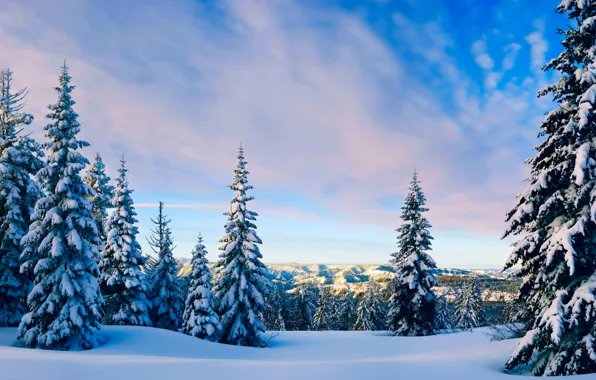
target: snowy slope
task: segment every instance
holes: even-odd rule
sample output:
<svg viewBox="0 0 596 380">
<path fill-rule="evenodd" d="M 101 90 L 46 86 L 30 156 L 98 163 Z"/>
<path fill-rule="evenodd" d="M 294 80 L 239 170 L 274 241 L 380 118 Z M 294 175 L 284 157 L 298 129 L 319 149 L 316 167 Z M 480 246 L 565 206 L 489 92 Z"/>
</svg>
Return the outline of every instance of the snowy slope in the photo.
<svg viewBox="0 0 596 380">
<path fill-rule="evenodd" d="M 87 352 L 54 352 L 11 347 L 16 334 L 16 329 L 0 329 L 0 379 L 5 380 L 75 379 L 96 380 L 133 380 L 234 379 L 253 380 L 280 379 L 289 380 L 342 379 L 347 380 L 378 379 L 440 379 L 475 380 L 512 379 L 510 375 L 503 374 L 500 369 L 515 346 L 515 341 L 490 342 L 482 330 L 448 335 L 425 337 L 392 337 L 370 332 L 282 332 L 273 340 L 270 348 L 263 349 L 229 346 L 207 342 L 181 334 L 160 329 L 140 327 L 104 327 L 102 333 L 107 342 L 104 346 Z M 596 375 L 582 378 L 596 379 Z"/>
</svg>

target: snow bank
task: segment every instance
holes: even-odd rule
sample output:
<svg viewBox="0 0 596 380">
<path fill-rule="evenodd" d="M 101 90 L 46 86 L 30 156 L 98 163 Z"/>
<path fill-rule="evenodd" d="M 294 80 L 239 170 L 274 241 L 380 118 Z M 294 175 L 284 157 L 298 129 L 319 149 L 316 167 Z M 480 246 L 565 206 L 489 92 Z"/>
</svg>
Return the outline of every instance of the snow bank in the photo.
<svg viewBox="0 0 596 380">
<path fill-rule="evenodd" d="M 174 332 L 154 328 L 109 326 L 102 329 L 102 336 L 107 342 L 100 348 L 83 352 L 62 352 L 35 350 L 15 347 L 16 329 L 0 328 L 0 370 L 2 380 L 54 379 L 119 380 L 134 380 L 233 379 L 254 380 L 279 379 L 290 380 L 341 379 L 345 380 L 380 379 L 440 379 L 475 380 L 512 379 L 502 372 L 502 367 L 515 345 L 515 340 L 490 342 L 485 330 L 427 337 L 391 337 L 378 332 L 282 332 L 271 342 L 271 347 L 264 349 L 230 346 L 209 342 Z"/>
</svg>

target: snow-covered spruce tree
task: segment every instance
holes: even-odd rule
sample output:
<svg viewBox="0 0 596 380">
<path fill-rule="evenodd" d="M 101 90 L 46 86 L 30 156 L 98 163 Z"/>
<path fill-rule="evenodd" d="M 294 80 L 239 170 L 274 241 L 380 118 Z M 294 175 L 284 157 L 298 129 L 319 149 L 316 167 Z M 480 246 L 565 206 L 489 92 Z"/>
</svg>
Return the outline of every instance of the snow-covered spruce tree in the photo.
<svg viewBox="0 0 596 380">
<path fill-rule="evenodd" d="M 318 289 L 312 284 L 308 283 L 298 287 L 295 295 L 294 312 L 292 313 L 296 320 L 295 329 L 299 331 L 310 331 L 314 329 L 314 322 L 313 318 L 316 310 L 316 305 L 318 298 Z"/>
<path fill-rule="evenodd" d="M 353 330 L 360 331 L 372 331 L 376 330 L 376 326 L 373 321 L 372 313 L 370 309 L 370 300 L 369 295 L 365 293 L 362 296 L 358 304 L 357 308 L 356 321 L 353 327 Z"/>
<path fill-rule="evenodd" d="M 313 328 L 318 331 L 331 330 L 333 326 L 332 327 L 333 296 L 328 287 L 322 286 L 319 292 L 319 296 L 315 313 L 313 317 Z"/>
<path fill-rule="evenodd" d="M 267 330 L 278 331 L 283 331 L 286 329 L 285 316 L 288 312 L 288 303 L 287 296 L 284 284 L 278 281 L 272 283 L 272 287 L 268 293 L 266 299 L 266 304 L 265 311 L 263 314 L 263 322 Z"/>
<path fill-rule="evenodd" d="M 22 134 L 23 128 L 31 123 L 33 116 L 22 111 L 27 93 L 25 89 L 13 92 L 12 87 L 12 72 L 8 69 L 0 71 L 0 327 L 16 327 L 27 310 L 26 297 L 31 285 L 30 273 L 20 273 L 22 247 L 20 241 L 28 229 L 33 208 L 40 195 L 40 190 L 31 176 L 43 167 L 42 152 L 39 145 L 32 139 Z"/>
<path fill-rule="evenodd" d="M 276 314 L 273 325 L 271 330 L 280 331 L 286 331 L 286 317 L 288 313 L 288 297 L 286 292 L 283 286 L 280 286 L 277 292 L 277 304 L 275 308 Z"/>
<path fill-rule="evenodd" d="M 432 270 L 437 266 L 427 251 L 431 250 L 430 223 L 423 214 L 429 210 L 425 207 L 426 199 L 421 189 L 417 174 L 415 171 L 403 208 L 401 217 L 404 223 L 397 229 L 399 252 L 393 253 L 391 262 L 396 268 L 396 275 L 390 285 L 392 289 L 388 314 L 389 329 L 396 335 L 415 336 L 433 334 L 436 328 L 436 312 L 435 307 L 436 297 L 431 287 L 438 285 Z"/>
<path fill-rule="evenodd" d="M 141 251 L 141 247 L 136 238 L 138 231 L 136 215 L 126 172 L 125 162 L 122 158 L 116 187 L 111 205 L 115 208 L 107 220 L 106 227 L 107 240 L 102 251 L 102 258 L 99 265 L 100 271 L 100 288 L 105 299 L 105 314 L 103 324 L 151 326 L 150 312 L 151 304 L 147 296 L 148 288 L 143 270 L 144 260 Z"/>
<path fill-rule="evenodd" d="M 189 335 L 212 341 L 217 341 L 221 328 L 219 320 L 219 316 L 215 313 L 213 306 L 213 297 L 211 289 L 211 284 L 212 276 L 210 270 L 207 265 L 208 261 L 206 257 L 207 252 L 203 243 L 203 238 L 199 235 L 197 244 L 193 250 L 191 263 L 192 269 L 189 275 L 190 281 L 183 317 L 182 332 Z"/>
<path fill-rule="evenodd" d="M 342 325 L 342 319 L 341 321 L 342 313 L 342 301 L 341 297 L 333 292 L 330 292 L 331 300 L 331 307 L 330 326 L 329 330 L 339 330 Z"/>
<path fill-rule="evenodd" d="M 297 286 L 293 277 L 287 277 L 283 276 L 277 281 L 273 282 L 273 284 L 277 285 L 280 301 L 280 306 L 278 309 L 277 317 L 271 326 L 274 328 L 266 328 L 270 330 L 284 331 L 289 330 L 296 330 L 296 326 L 298 321 L 298 317 L 295 312 L 297 310 L 296 306 L 297 296 L 296 298 L 297 290 Z"/>
<path fill-rule="evenodd" d="M 75 103 L 70 95 L 73 90 L 66 65 L 64 65 L 59 80 L 57 103 L 49 107 L 50 112 L 47 116 L 51 121 L 45 128 L 47 141 L 44 145 L 48 152 L 47 165 L 37 174 L 46 194 L 36 202 L 29 231 L 20 242 L 25 246 L 22 256 L 24 260 L 22 271 L 34 270 L 34 286 L 28 296 L 29 312 L 23 316 L 18 331 L 18 336 L 26 346 L 47 349 L 79 350 L 92 348 L 98 344 L 97 335 L 100 328 L 103 302 L 97 279 L 99 274 L 97 263 L 99 259 L 98 244 L 100 244 L 96 224 L 90 213 L 91 205 L 86 199 L 93 191 L 81 178 L 80 173 L 89 162 L 78 151 L 89 144 L 77 139 L 80 128 L 77 115 L 72 108 Z"/>
<path fill-rule="evenodd" d="M 274 328 L 279 310 L 280 305 L 279 284 L 272 281 L 272 287 L 268 293 L 265 299 L 265 308 L 263 314 L 263 323 L 266 330 L 276 330 Z"/>
<path fill-rule="evenodd" d="M 378 330 L 388 330 L 388 321 L 387 317 L 388 311 L 388 303 L 385 299 L 382 291 L 379 284 L 374 283 L 374 291 L 376 304 L 375 322 Z"/>
<path fill-rule="evenodd" d="M 152 307 L 151 317 L 155 327 L 176 331 L 178 330 L 182 322 L 182 315 L 184 307 L 185 299 L 179 274 L 180 265 L 173 255 L 174 244 L 169 225 L 170 221 L 163 213 L 164 204 L 160 201 L 157 219 L 150 219 L 156 225 L 152 231 L 153 235 L 149 239 L 149 244 L 158 257 L 150 267 L 148 278 Z"/>
<path fill-rule="evenodd" d="M 459 329 L 468 330 L 481 326 L 484 321 L 484 307 L 481 293 L 474 278 L 473 278 L 468 281 L 466 281 L 456 293 L 454 304 L 454 320 L 455 328 Z"/>
<path fill-rule="evenodd" d="M 236 345 L 262 347 L 265 343 L 265 328 L 260 318 L 265 308 L 264 298 L 270 287 L 270 283 L 267 277 L 266 267 L 261 261 L 262 256 L 258 246 L 262 241 L 257 235 L 255 221 L 258 214 L 247 209 L 246 203 L 254 199 L 246 193 L 252 188 L 247 179 L 249 173 L 246 168 L 243 149 L 241 146 L 238 155 L 238 163 L 234 173 L 233 183 L 228 187 L 236 193 L 231 202 L 229 212 L 224 213 L 228 218 L 225 228 L 225 236 L 220 240 L 222 244 L 220 258 L 216 265 L 216 282 L 214 288 L 217 306 L 217 311 L 221 318 L 222 330 L 221 342 Z"/>
<path fill-rule="evenodd" d="M 556 9 L 570 18 L 569 28 L 558 31 L 563 37 L 563 52 L 544 66 L 545 71 L 558 70 L 559 80 L 540 91 L 539 96 L 551 94 L 558 106 L 542 120 L 540 135 L 544 140 L 535 148 L 536 156 L 526 161 L 531 167 L 530 184 L 517 198 L 517 205 L 506 215 L 509 226 L 503 236 L 519 236 L 505 265 L 507 269 L 517 264 L 522 266 L 517 275 L 524 278 L 520 291 L 520 298 L 525 304 L 531 320 L 529 330 L 521 340 L 505 366 L 508 371 L 529 371 L 536 375 L 570 375 L 596 372 L 596 254 L 596 116 L 593 109 L 596 105 L 596 64 L 595 60 L 596 2 L 581 0 L 564 0 Z"/>
<path fill-rule="evenodd" d="M 369 283 L 361 296 L 360 300 L 359 300 L 356 312 L 356 321 L 353 327 L 353 330 L 364 331 L 372 331 L 381 330 L 383 327 L 382 315 L 383 311 L 377 285 Z"/>
<path fill-rule="evenodd" d="M 437 328 L 444 331 L 449 332 L 453 329 L 454 325 L 452 319 L 453 311 L 453 307 L 450 305 L 445 296 L 437 297 L 436 307 L 437 323 Z"/>
<path fill-rule="evenodd" d="M 99 153 L 97 153 L 93 162 L 88 168 L 83 178 L 86 183 L 96 192 L 88 198 L 92 205 L 92 214 L 97 224 L 100 237 L 105 243 L 107 233 L 106 228 L 106 223 L 108 215 L 108 208 L 112 207 L 111 203 L 114 195 L 114 188 L 110 183 L 110 177 L 106 175 L 105 166 L 102 158 Z"/>
<path fill-rule="evenodd" d="M 340 307 L 341 312 L 339 329 L 345 331 L 351 330 L 355 324 L 357 315 L 356 312 L 357 305 L 356 304 L 353 292 L 349 290 L 344 295 L 341 300 Z"/>
</svg>

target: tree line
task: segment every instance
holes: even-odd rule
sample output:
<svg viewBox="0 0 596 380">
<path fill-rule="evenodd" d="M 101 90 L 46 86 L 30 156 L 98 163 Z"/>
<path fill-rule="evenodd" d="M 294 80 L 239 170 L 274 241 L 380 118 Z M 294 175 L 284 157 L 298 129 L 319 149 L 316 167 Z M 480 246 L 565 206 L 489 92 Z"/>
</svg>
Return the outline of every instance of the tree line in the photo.
<svg viewBox="0 0 596 380">
<path fill-rule="evenodd" d="M 312 283 L 303 283 L 298 285 L 291 281 L 274 281 L 263 316 L 267 330 L 278 331 L 321 331 L 328 330 L 351 331 L 376 331 L 389 329 L 389 320 L 387 316 L 391 297 L 390 288 L 372 281 L 355 291 L 348 287 L 337 288 L 333 285 L 316 285 Z M 481 284 L 475 277 L 463 278 L 457 286 L 447 286 L 447 291 L 437 298 L 435 305 L 436 316 L 434 333 L 441 334 L 468 330 L 479 327 L 497 324 L 507 324 L 520 322 L 519 309 L 515 302 L 503 299 L 494 303 L 494 310 L 483 301 Z"/>
</svg>

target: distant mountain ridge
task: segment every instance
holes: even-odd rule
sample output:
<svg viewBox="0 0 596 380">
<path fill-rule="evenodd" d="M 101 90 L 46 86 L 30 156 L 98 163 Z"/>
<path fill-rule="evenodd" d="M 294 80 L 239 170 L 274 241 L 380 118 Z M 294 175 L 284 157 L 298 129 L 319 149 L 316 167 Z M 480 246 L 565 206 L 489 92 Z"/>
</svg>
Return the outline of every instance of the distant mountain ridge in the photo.
<svg viewBox="0 0 596 380">
<path fill-rule="evenodd" d="M 278 280 L 285 281 L 293 280 L 297 285 L 308 282 L 323 285 L 341 285 L 366 283 L 371 280 L 376 282 L 383 283 L 392 279 L 394 275 L 394 270 L 392 266 L 388 264 L 310 264 L 288 263 L 269 263 L 267 266 L 273 278 Z M 503 279 L 508 277 L 509 271 L 504 273 L 496 269 L 472 269 L 446 268 L 438 268 L 433 271 L 438 276 L 462 276 L 475 275 Z M 190 260 L 186 258 L 178 258 L 183 265 L 181 274 L 184 275 L 190 272 Z"/>
</svg>

